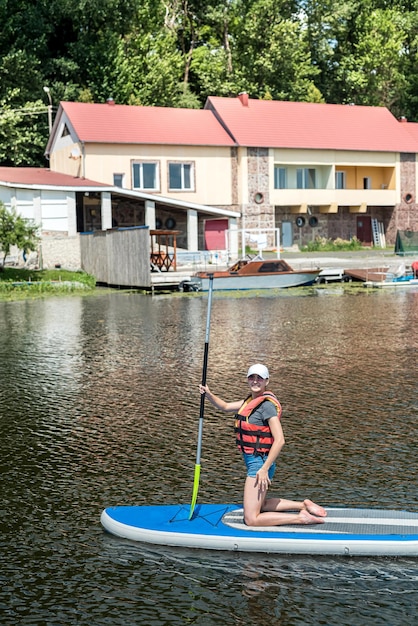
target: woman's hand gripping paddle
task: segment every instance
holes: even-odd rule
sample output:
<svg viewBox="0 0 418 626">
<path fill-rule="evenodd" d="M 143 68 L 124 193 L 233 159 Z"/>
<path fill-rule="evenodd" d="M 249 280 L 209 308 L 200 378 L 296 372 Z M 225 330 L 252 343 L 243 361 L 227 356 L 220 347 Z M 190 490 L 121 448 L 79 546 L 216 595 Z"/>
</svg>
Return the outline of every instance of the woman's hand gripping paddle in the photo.
<svg viewBox="0 0 418 626">
<path fill-rule="evenodd" d="M 202 443 L 204 412 L 205 394 L 202 394 L 200 401 L 200 410 L 198 434 L 197 450 L 194 477 L 193 490 L 189 516 L 189 520 L 192 519 L 194 510 L 196 503 L 198 494 L 200 475 L 201 449 Z M 212 299 L 213 285 L 213 274 L 209 274 L 209 287 L 206 330 L 202 378 L 202 385 L 206 385 L 207 368 L 209 347 L 210 323 Z"/>
</svg>

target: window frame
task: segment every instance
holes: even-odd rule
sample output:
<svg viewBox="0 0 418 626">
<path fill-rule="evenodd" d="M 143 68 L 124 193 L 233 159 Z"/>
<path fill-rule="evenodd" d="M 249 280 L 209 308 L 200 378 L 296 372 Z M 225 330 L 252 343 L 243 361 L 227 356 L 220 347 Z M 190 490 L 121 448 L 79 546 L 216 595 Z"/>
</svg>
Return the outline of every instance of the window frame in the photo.
<svg viewBox="0 0 418 626">
<path fill-rule="evenodd" d="M 114 171 L 113 176 L 113 186 L 124 189 L 123 188 L 125 187 L 125 174 L 123 173 L 115 173 Z M 121 184 L 119 185 L 117 184 L 115 179 L 116 177 L 120 177 Z"/>
<path fill-rule="evenodd" d="M 167 166 L 167 176 L 168 180 L 167 183 L 169 192 L 195 192 L 195 165 L 193 161 L 168 161 Z M 171 166 L 180 166 L 180 171 L 181 187 L 173 187 L 171 184 L 172 180 L 171 175 Z M 188 173 L 190 186 L 188 187 L 185 186 L 185 167 L 190 168 Z"/>
<path fill-rule="evenodd" d="M 302 167 L 304 168 L 296 168 L 296 189 L 316 189 L 316 168 Z M 313 185 L 309 184 L 313 181 Z"/>
<path fill-rule="evenodd" d="M 132 185 L 132 189 L 147 192 L 160 191 L 160 165 L 159 161 L 151 160 L 134 160 L 131 164 Z M 153 165 L 155 169 L 154 172 L 154 187 L 144 186 L 144 165 Z M 138 177 L 139 186 L 135 185 L 135 181 L 137 177 Z M 135 176 L 135 169 L 133 168 L 138 168 L 138 176 Z"/>
<path fill-rule="evenodd" d="M 335 189 L 341 190 L 342 189 L 346 189 L 346 172 L 343 170 L 336 170 L 335 173 Z M 338 179 L 340 179 L 340 184 L 338 180 Z"/>
<path fill-rule="evenodd" d="M 280 165 L 274 165 L 274 189 L 288 189 L 288 172 L 287 168 Z"/>
</svg>

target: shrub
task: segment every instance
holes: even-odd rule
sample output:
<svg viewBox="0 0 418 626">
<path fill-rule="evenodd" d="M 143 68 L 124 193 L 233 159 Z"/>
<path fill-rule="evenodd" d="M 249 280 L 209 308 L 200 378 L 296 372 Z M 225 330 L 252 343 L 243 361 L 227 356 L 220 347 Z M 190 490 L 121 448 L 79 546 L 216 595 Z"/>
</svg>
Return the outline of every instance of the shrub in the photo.
<svg viewBox="0 0 418 626">
<path fill-rule="evenodd" d="M 356 236 L 349 240 L 345 240 L 338 238 L 334 240 L 321 237 L 317 236 L 314 240 L 310 242 L 305 246 L 302 247 L 301 250 L 310 252 L 319 251 L 330 251 L 359 250 L 363 247 L 361 243 Z"/>
</svg>

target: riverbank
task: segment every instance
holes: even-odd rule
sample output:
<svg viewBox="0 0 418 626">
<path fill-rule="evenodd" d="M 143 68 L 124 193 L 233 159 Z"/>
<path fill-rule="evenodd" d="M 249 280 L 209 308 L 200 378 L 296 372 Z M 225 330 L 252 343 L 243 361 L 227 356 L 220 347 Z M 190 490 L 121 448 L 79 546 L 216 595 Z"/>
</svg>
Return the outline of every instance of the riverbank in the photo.
<svg viewBox="0 0 418 626">
<path fill-rule="evenodd" d="M 11 301 L 37 298 L 49 295 L 81 294 L 94 293 L 96 286 L 96 282 L 94 277 L 83 272 L 75 272 L 66 270 L 59 268 L 51 270 L 34 270 L 6 267 L 0 273 L 0 301 Z"/>
<path fill-rule="evenodd" d="M 95 277 L 81 271 L 74 272 L 59 268 L 48 270 L 30 270 L 7 267 L 0 274 L 0 301 L 8 301 L 39 298 L 49 295 L 55 295 L 78 294 L 82 295 L 93 294 L 100 291 L 96 286 Z M 386 268 L 390 271 L 394 271 L 404 263 L 407 268 L 416 257 L 403 257 L 396 255 L 392 249 L 366 249 L 345 251 L 319 252 L 303 252 L 292 249 L 281 251 L 280 255 L 294 270 L 307 269 L 319 269 L 338 268 L 342 270 L 357 269 Z M 221 266 L 212 265 L 201 268 L 194 264 L 189 266 L 182 266 L 178 274 L 190 275 L 199 269 L 221 269 Z M 266 252 L 263 257 L 268 258 L 272 257 L 277 258 L 277 253 Z M 168 278 L 167 272 L 163 278 Z"/>
</svg>

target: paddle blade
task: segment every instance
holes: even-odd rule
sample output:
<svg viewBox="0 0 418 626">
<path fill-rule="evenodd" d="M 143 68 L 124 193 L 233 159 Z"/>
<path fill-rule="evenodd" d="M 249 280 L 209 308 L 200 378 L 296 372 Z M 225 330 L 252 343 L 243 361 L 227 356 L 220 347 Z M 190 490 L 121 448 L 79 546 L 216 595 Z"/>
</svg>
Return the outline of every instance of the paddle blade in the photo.
<svg viewBox="0 0 418 626">
<path fill-rule="evenodd" d="M 190 509 L 189 518 L 189 520 L 191 520 L 193 515 L 194 510 L 197 500 L 199 486 L 200 476 L 200 471 L 201 467 L 200 464 L 196 464 L 195 467 L 194 478 L 192 498 Z"/>
</svg>

